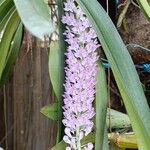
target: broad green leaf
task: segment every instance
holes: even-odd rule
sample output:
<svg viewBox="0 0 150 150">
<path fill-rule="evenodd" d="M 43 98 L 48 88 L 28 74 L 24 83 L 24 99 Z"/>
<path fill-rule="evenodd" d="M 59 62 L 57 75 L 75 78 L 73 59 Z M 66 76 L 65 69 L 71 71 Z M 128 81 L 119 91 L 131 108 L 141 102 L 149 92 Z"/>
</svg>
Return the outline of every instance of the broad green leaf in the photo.
<svg viewBox="0 0 150 150">
<path fill-rule="evenodd" d="M 22 31 L 23 33 L 22 29 L 23 29 L 22 23 L 20 23 L 16 32 L 12 41 L 9 52 L 8 51 L 8 55 L 6 59 L 6 64 L 3 71 L 2 77 L 0 81 L 0 86 L 1 86 L 5 83 L 13 69 L 13 67 L 17 58 L 20 48 L 22 40 Z"/>
<path fill-rule="evenodd" d="M 137 138 L 139 149 L 144 150 L 149 150 L 150 144 L 150 110 L 147 103 L 141 84 L 134 65 L 130 56 L 123 42 L 116 29 L 111 20 L 105 11 L 102 7 L 98 2 L 97 0 L 91 0 L 93 1 L 85 0 L 76 0 L 92 23 L 94 27 L 103 48 L 107 58 L 111 66 L 114 76 L 122 97 L 129 116 L 134 130 Z"/>
<path fill-rule="evenodd" d="M 7 54 L 8 56 L 10 46 L 14 35 L 18 27 L 20 20 L 16 11 L 14 11 L 11 16 L 8 22 L 7 23 L 3 36 L 0 43 L 0 79 L 1 79 L 4 68 L 6 64 Z"/>
<path fill-rule="evenodd" d="M 42 0 L 14 0 L 14 2 L 15 4 L 20 17 L 21 17 L 21 19 L 26 28 L 34 35 L 39 38 L 43 39 L 45 35 L 49 35 L 53 32 L 54 28 L 52 24 L 51 18 L 50 11 L 47 4 Z"/>
<path fill-rule="evenodd" d="M 108 129 L 109 128 L 124 128 L 131 127 L 131 122 L 128 116 L 128 115 L 125 114 L 115 110 L 111 109 L 108 108 L 107 111 L 107 116 L 106 121 Z"/>
<path fill-rule="evenodd" d="M 50 119 L 54 120 L 58 120 L 58 104 L 56 103 L 52 104 L 51 104 L 43 107 L 40 112 L 44 115 Z"/>
<path fill-rule="evenodd" d="M 107 84 L 105 75 L 105 71 L 100 62 L 98 62 L 98 68 L 97 75 L 96 80 L 97 78 L 96 87 L 96 128 L 95 145 L 95 150 L 102 150 L 103 143 L 104 139 L 104 132 L 106 121 L 107 105 L 108 98 L 107 93 Z"/>
<path fill-rule="evenodd" d="M 140 6 L 140 7 L 142 10 L 144 14 L 150 22 L 150 6 L 148 0 L 137 0 Z"/>
</svg>

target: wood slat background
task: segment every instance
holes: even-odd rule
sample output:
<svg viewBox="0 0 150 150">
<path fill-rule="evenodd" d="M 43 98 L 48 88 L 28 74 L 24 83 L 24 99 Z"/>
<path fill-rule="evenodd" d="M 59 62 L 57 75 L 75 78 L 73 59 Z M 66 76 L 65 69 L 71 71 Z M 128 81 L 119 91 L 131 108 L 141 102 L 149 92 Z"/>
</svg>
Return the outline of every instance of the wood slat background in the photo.
<svg viewBox="0 0 150 150">
<path fill-rule="evenodd" d="M 26 35 L 20 54 L 15 67 L 13 75 L 10 80 L 7 84 L 5 88 L 5 92 L 1 88 L 0 97 L 0 119 L 1 117 L 0 126 L 0 141 L 4 137 L 4 133 L 6 129 L 6 134 L 5 141 L 2 141 L 1 145 L 6 145 L 5 150 L 48 150 L 48 148 L 53 146 L 55 142 L 56 132 L 56 123 L 48 119 L 40 113 L 40 108 L 54 101 L 54 96 L 52 93 L 52 89 L 48 73 L 48 50 L 42 46 L 44 44 L 35 38 L 31 37 L 30 35 Z M 3 110 L 3 103 L 4 95 L 6 96 L 5 100 L 6 104 L 5 110 Z M 6 116 L 6 125 L 4 119 L 4 112 Z M 26 42 L 29 40 L 30 42 Z"/>
</svg>

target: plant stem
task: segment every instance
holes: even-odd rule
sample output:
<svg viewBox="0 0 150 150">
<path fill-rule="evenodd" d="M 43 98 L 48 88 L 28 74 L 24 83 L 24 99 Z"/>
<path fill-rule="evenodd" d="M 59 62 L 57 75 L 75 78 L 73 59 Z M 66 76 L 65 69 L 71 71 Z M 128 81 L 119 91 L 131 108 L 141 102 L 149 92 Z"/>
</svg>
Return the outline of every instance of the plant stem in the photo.
<svg viewBox="0 0 150 150">
<path fill-rule="evenodd" d="M 80 127 L 77 127 L 76 132 L 77 145 L 77 150 L 81 150 L 81 146 L 80 137 Z"/>
</svg>

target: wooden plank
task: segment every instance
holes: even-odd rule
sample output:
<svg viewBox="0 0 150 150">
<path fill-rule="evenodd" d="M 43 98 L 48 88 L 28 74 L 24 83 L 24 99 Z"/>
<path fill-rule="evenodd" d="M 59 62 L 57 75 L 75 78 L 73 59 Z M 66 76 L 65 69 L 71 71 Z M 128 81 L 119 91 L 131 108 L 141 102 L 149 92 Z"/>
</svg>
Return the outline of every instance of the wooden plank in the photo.
<svg viewBox="0 0 150 150">
<path fill-rule="evenodd" d="M 13 140 L 13 130 L 15 125 L 13 121 L 14 121 L 13 110 L 14 109 L 13 106 L 14 103 L 13 98 L 13 82 L 12 78 L 13 80 L 12 76 L 6 85 L 5 89 L 6 97 L 5 101 L 6 101 L 5 111 L 6 123 L 7 121 L 6 125 L 6 129 L 5 136 L 6 140 L 5 147 L 6 150 L 11 150 L 9 149 L 13 150 L 13 143 L 14 145 L 12 138 Z"/>
<path fill-rule="evenodd" d="M 4 106 L 3 108 L 4 104 L 4 99 L 3 92 L 3 88 L 1 88 L 0 91 L 0 121 L 1 119 L 0 124 L 0 147 L 3 147 L 5 144 L 4 135 L 5 137 L 5 126 L 4 111 Z"/>
<path fill-rule="evenodd" d="M 35 38 L 31 37 L 31 42 L 30 49 L 26 40 L 25 40 L 19 57 L 16 64 L 13 75 L 12 84 L 11 90 L 9 85 L 7 85 L 7 108 L 11 108 L 6 110 L 7 114 L 7 128 L 9 133 L 7 137 L 7 150 L 46 150 L 51 147 L 55 144 L 56 130 L 56 123 L 48 119 L 40 113 L 40 109 L 44 106 L 54 101 L 54 95 L 53 95 L 48 73 L 48 49 L 41 47 L 41 42 Z"/>
</svg>

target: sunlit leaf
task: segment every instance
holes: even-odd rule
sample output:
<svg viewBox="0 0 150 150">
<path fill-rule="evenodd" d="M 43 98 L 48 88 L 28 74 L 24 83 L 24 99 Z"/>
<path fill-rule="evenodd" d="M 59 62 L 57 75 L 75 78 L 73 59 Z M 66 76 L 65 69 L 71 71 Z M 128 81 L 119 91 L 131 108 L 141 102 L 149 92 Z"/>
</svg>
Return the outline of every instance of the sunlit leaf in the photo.
<svg viewBox="0 0 150 150">
<path fill-rule="evenodd" d="M 0 24 L 10 10 L 14 5 L 13 1 L 11 0 L 2 0 L 4 1 L 0 2 Z"/>
<path fill-rule="evenodd" d="M 21 19 L 26 28 L 34 35 L 39 38 L 44 38 L 44 35 L 49 35 L 53 32 L 54 28 L 52 24 L 51 19 L 50 11 L 47 4 L 42 0 L 14 0 L 14 2 L 15 4 L 20 17 L 21 17 Z"/>
<path fill-rule="evenodd" d="M 150 6 L 149 2 L 150 2 L 149 0 L 137 0 L 140 6 L 140 7 L 142 10 L 147 19 L 150 21 Z"/>
<path fill-rule="evenodd" d="M 6 64 L 4 68 L 0 82 L 0 86 L 4 84 L 8 78 L 13 69 L 14 65 L 18 55 L 20 49 L 22 38 L 22 31 L 23 33 L 22 28 L 22 23 L 19 24 L 21 25 L 19 25 L 17 30 L 12 41 L 9 52 L 8 51 L 8 55 L 5 62 Z"/>
<path fill-rule="evenodd" d="M 18 27 L 20 20 L 16 11 L 14 11 L 11 16 L 8 22 L 7 23 L 3 36 L 0 43 L 0 79 L 1 79 L 4 68 L 5 67 L 7 58 L 9 51 L 10 46 L 15 33 Z"/>
<path fill-rule="evenodd" d="M 9 18 L 14 11 L 15 10 L 15 6 L 11 7 L 11 8 L 5 16 L 0 22 L 0 32 L 2 32 L 2 29 L 3 31 L 6 24 L 9 19 Z"/>
</svg>

